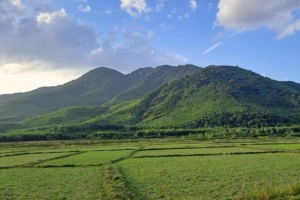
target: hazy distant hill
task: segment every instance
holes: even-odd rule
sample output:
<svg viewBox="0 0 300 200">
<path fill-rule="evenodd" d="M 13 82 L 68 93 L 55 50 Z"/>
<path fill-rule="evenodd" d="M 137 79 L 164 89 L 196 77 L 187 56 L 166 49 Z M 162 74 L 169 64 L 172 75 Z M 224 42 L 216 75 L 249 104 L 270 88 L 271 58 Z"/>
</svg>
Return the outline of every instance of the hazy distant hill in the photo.
<svg viewBox="0 0 300 200">
<path fill-rule="evenodd" d="M 0 107 L 0 121 L 4 122 L 17 121 L 29 117 L 33 117 L 57 111 L 65 108 L 77 106 L 99 106 L 109 101 L 118 94 L 125 91 L 148 75 L 154 72 L 161 76 L 153 85 L 149 85 L 149 89 L 143 91 L 134 98 L 139 97 L 156 88 L 166 82 L 191 73 L 198 68 L 187 65 L 185 66 L 174 67 L 168 66 L 170 72 L 164 75 L 165 71 L 164 67 L 152 68 L 141 68 L 129 74 L 125 75 L 114 70 L 102 67 L 91 71 L 79 78 L 63 85 L 49 88 L 42 88 L 31 92 L 20 94 L 14 94 L 6 97 L 6 102 L 4 96 Z M 178 68 L 180 70 L 173 70 Z"/>
<path fill-rule="evenodd" d="M 39 88 L 29 92 L 18 93 L 10 94 L 6 94 L 0 95 L 0 103 L 9 101 L 22 98 L 28 96 L 35 94 L 43 93 L 46 92 L 50 91 L 56 87 L 42 87 L 40 88 Z"/>
<path fill-rule="evenodd" d="M 300 122 L 300 94 L 299 89 L 300 85 L 292 82 L 278 82 L 249 71 L 237 67 L 225 66 L 211 66 L 183 78 L 164 85 L 151 93 L 139 99 L 129 102 L 118 104 L 109 108 L 105 115 L 100 115 L 88 121 L 88 123 L 127 124 L 135 124 L 147 127 L 158 128 L 187 127 L 191 128 L 213 126 L 245 126 L 250 127 L 271 126 L 296 123 Z"/>
</svg>

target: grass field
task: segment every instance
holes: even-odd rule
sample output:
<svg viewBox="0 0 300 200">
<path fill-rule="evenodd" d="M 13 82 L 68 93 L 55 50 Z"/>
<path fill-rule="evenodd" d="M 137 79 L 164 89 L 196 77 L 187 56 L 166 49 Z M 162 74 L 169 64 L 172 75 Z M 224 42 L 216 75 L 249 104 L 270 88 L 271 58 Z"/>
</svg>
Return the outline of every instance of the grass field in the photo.
<svg viewBox="0 0 300 200">
<path fill-rule="evenodd" d="M 6 167 L 20 165 L 24 165 L 39 162 L 45 160 L 51 159 L 63 156 L 69 154 L 61 153 L 52 153 L 50 154 L 46 153 L 44 154 L 31 154 L 19 155 L 15 156 L 13 155 L 5 157 L 0 157 L 0 167 Z"/>
<path fill-rule="evenodd" d="M 103 164 L 109 161 L 112 161 L 124 156 L 125 156 L 131 151 L 129 150 L 121 150 L 119 151 L 101 151 L 87 152 L 68 157 L 49 161 L 47 162 L 41 163 L 41 165 L 62 165 L 71 164 L 86 165 L 95 164 L 95 165 L 99 164 Z"/>
<path fill-rule="evenodd" d="M 222 143 L 202 142 L 192 142 L 188 143 L 178 143 L 168 144 L 164 143 L 156 144 L 151 144 L 144 147 L 144 149 L 162 149 L 179 148 L 202 148 L 200 147 L 206 148 L 215 147 L 230 146 L 228 147 L 233 146 L 235 145 L 223 143 Z"/>
<path fill-rule="evenodd" d="M 270 144 L 268 145 L 265 144 L 261 145 L 250 145 L 247 147 L 261 149 L 265 149 L 282 150 L 300 150 L 300 144 Z"/>
<path fill-rule="evenodd" d="M 97 168 L 88 168 L 47 168 L 43 169 L 37 168 L 24 168 L 6 169 L 0 170 L 0 199 L 4 200 L 15 199 L 80 199 L 103 199 L 101 189 L 103 171 L 101 167 Z"/>
<path fill-rule="evenodd" d="M 4 143 L 0 144 L 0 199 L 294 199 L 300 199 L 300 186 L 292 186 L 300 182 L 300 157 L 299 153 L 300 141 L 291 139 L 284 141 L 276 139 L 262 140 L 254 140 L 206 141 L 202 142 L 179 139 L 146 140 L 129 142 L 94 142 L 84 141 L 52 142 Z M 255 195 L 266 188 L 263 193 L 264 198 L 259 198 Z"/>
<path fill-rule="evenodd" d="M 198 156 L 205 155 L 209 155 L 220 154 L 218 155 L 227 154 L 238 153 L 265 152 L 265 150 L 249 149 L 245 148 L 233 147 L 230 147 L 226 148 L 201 148 L 181 149 L 170 149 L 158 150 L 140 151 L 133 156 L 134 157 L 154 157 L 163 156 L 190 155 L 200 155 Z"/>
<path fill-rule="evenodd" d="M 271 183 L 277 185 L 283 185 L 298 181 L 300 176 L 300 156 L 297 154 L 284 154 L 232 155 L 216 156 L 194 157 L 147 158 L 141 158 L 124 160 L 118 164 L 127 180 L 130 189 L 136 191 L 138 199 L 152 199 L 167 198 L 171 197 L 175 199 L 201 199 L 225 199 L 230 197 L 234 198 L 252 189 L 257 189 L 263 185 Z"/>
</svg>

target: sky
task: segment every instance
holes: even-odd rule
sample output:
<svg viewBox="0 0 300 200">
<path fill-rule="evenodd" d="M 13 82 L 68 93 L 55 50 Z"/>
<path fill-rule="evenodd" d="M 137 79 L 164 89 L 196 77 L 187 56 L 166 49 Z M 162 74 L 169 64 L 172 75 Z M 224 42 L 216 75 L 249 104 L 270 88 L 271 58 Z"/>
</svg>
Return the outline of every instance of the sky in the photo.
<svg viewBox="0 0 300 200">
<path fill-rule="evenodd" d="M 202 67 L 210 65 L 231 65 L 240 67 L 279 81 L 292 81 L 300 83 L 300 0 L 157 0 L 0 0 L 0 94 L 30 91 L 39 87 L 59 85 L 79 77 L 92 69 L 99 67 L 111 68 L 126 74 L 143 67 L 154 67 L 165 64 L 172 65 L 192 64 Z"/>
</svg>

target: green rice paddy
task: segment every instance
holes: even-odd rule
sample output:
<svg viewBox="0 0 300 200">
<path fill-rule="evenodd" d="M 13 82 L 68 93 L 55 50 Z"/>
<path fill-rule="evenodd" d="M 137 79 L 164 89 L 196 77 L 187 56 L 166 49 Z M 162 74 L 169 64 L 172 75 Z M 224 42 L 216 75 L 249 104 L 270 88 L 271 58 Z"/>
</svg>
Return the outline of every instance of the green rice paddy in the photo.
<svg viewBox="0 0 300 200">
<path fill-rule="evenodd" d="M 120 141 L 119 143 L 113 142 L 96 142 L 90 143 L 86 141 L 68 142 L 39 142 L 10 144 L 6 143 L 0 144 L 0 199 L 146 199 L 243 199 L 265 188 L 291 188 L 293 184 L 299 183 L 300 171 L 300 140 L 295 140 L 287 142 L 274 139 L 270 141 L 259 140 L 229 141 L 214 141 L 202 142 L 179 139 L 165 140 Z M 295 199 L 300 198 L 300 188 L 298 193 L 285 193 L 280 199 Z M 265 197 L 275 192 L 279 189 L 267 191 Z M 254 195 L 252 199 L 265 199 L 258 198 Z"/>
</svg>

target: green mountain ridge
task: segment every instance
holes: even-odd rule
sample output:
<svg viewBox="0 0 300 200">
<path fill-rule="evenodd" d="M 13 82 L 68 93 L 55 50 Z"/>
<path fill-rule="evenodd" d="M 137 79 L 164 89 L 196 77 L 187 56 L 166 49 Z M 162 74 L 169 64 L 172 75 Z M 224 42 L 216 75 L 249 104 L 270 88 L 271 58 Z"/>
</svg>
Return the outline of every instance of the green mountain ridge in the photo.
<svg viewBox="0 0 300 200">
<path fill-rule="evenodd" d="M 42 87 L 37 89 L 36 89 L 29 92 L 16 93 L 12 94 L 4 94 L 0 95 L 0 103 L 22 98 L 35 94 L 44 93 L 50 91 L 56 87 Z"/>
<path fill-rule="evenodd" d="M 39 130 L 54 132 L 64 132 L 84 130 L 85 134 L 92 130 L 111 127 L 119 130 L 123 127 L 135 127 L 135 129 L 190 129 L 194 129 L 214 127 L 246 127 L 253 128 L 283 126 L 288 126 L 300 123 L 300 84 L 292 82 L 280 82 L 267 78 L 248 70 L 237 67 L 227 66 L 211 66 L 204 68 L 196 68 L 189 66 L 175 68 L 170 66 L 161 66 L 155 69 L 147 68 L 147 73 L 129 87 L 116 95 L 109 102 L 96 106 L 75 106 L 64 108 L 54 112 L 31 118 L 27 118 L 18 123 L 6 123 L 2 131 L 19 129 L 27 132 Z M 128 96 L 133 100 L 121 101 L 119 97 L 135 89 L 139 90 L 143 88 L 150 88 L 148 93 L 140 97 L 140 93 L 136 94 L 137 98 Z M 185 69 L 191 69 L 185 76 L 180 72 Z M 175 70 L 180 78 L 173 78 L 172 74 Z M 123 77 L 117 72 L 113 72 L 114 76 Z M 155 76 L 160 83 L 155 85 L 156 81 Z M 142 70 L 134 73 L 139 74 L 144 71 Z M 119 102 L 113 102 L 117 97 Z M 68 84 L 73 85 L 75 81 Z M 136 75 L 131 74 L 134 78 Z"/>
<path fill-rule="evenodd" d="M 164 74 L 164 70 L 163 67 L 153 68 L 142 68 L 126 75 L 111 69 L 102 67 L 93 70 L 85 74 L 79 78 L 63 85 L 47 89 L 38 89 L 34 91 L 22 94 L 21 96 L 17 94 L 8 96 L 9 101 L 3 101 L 0 105 L 0 122 L 15 122 L 30 117 L 34 117 L 58 111 L 65 108 L 76 107 L 75 110 L 80 106 L 99 106 L 109 101 L 118 94 L 125 91 L 132 86 L 136 84 L 140 84 L 139 81 L 149 74 L 153 73 Z M 174 72 L 165 77 L 163 76 L 160 77 L 160 83 L 153 86 L 149 86 L 150 90 L 155 89 L 165 82 L 183 76 L 199 69 L 198 67 L 194 66 L 192 71 L 190 66 L 183 66 L 175 67 L 169 66 Z M 143 95 L 144 94 L 137 94 L 132 96 L 128 99 L 134 99 Z M 143 84 L 145 85 L 151 83 L 149 81 Z M 181 70 L 173 70 L 179 68 Z M 61 116 L 60 112 L 58 115 Z"/>
<path fill-rule="evenodd" d="M 160 86 L 164 84 L 168 83 L 174 80 L 182 78 L 187 75 L 202 69 L 196 66 L 192 65 L 187 65 L 179 66 L 175 67 L 167 65 L 162 65 L 164 66 L 159 66 L 154 69 L 135 84 L 128 89 L 115 96 L 115 97 L 106 104 L 107 105 L 109 106 L 118 103 L 135 99 L 143 96 L 152 91 L 156 89 Z"/>
<path fill-rule="evenodd" d="M 99 105 L 109 100 L 119 92 L 131 86 L 137 78 L 127 80 L 126 75 L 111 69 L 101 67 L 91 71 L 77 79 L 60 86 L 55 87 L 51 90 L 47 92 L 28 95 L 22 98 L 0 103 L 0 119 L 5 122 L 7 118 L 13 121 L 17 121 L 24 118 L 37 116 L 73 106 L 92 106 Z M 137 74 L 135 76 L 143 77 Z M 21 109 L 14 109 L 19 108 Z"/>
<path fill-rule="evenodd" d="M 210 66 L 191 75 L 164 85 L 151 93 L 139 99 L 133 101 L 110 107 L 105 115 L 101 115 L 87 121 L 87 123 L 116 124 L 128 124 L 151 128 L 193 128 L 217 126 L 239 127 L 237 126 L 250 127 L 273 126 L 299 123 L 300 119 L 300 99 L 299 84 L 293 83 L 275 81 L 252 72 L 237 67 L 225 66 Z"/>
</svg>

